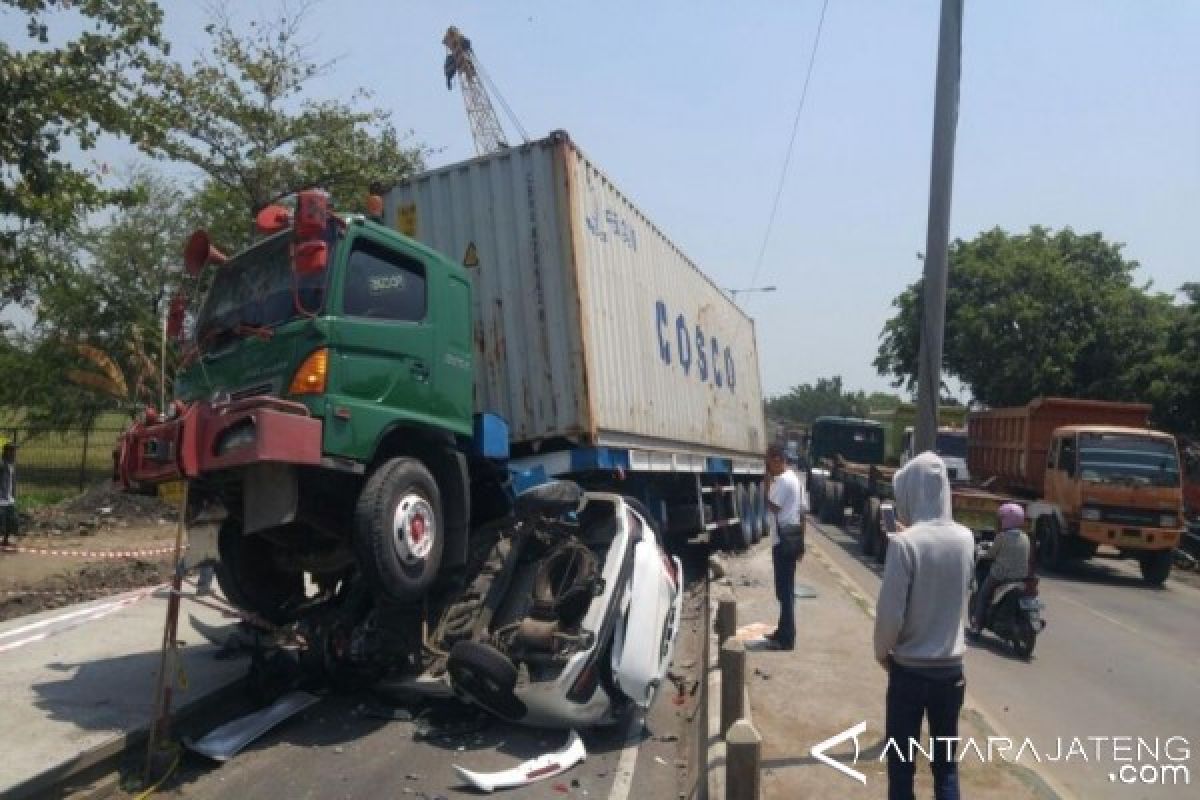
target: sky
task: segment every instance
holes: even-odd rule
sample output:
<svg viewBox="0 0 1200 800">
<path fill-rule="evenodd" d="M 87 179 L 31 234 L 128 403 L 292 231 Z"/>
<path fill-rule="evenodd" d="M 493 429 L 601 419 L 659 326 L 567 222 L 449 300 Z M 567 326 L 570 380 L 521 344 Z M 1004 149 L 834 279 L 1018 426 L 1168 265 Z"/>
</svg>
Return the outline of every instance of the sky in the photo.
<svg viewBox="0 0 1200 800">
<path fill-rule="evenodd" d="M 938 0 L 830 0 L 777 217 L 756 279 L 755 273 L 821 8 L 821 0 L 731 2 L 610 0 L 606 2 L 358 2 L 323 0 L 310 9 L 308 25 L 314 56 L 338 62 L 311 87 L 317 96 L 345 96 L 361 85 L 418 141 L 434 149 L 430 167 L 474 156 L 460 94 L 447 91 L 441 73 L 444 29 L 454 23 L 470 37 L 479 59 L 533 138 L 561 128 L 721 287 L 776 286 L 775 292 L 741 294 L 737 301 L 755 318 L 764 388 L 768 395 L 839 373 L 850 388 L 887 390 L 872 364 L 891 300 L 920 274 L 926 227 L 938 18 Z M 1101 232 L 1143 265 L 1139 277 L 1166 291 L 1200 277 L 1200 46 L 1200 4 L 1186 0 L 966 0 L 951 236 L 967 238 L 995 226 L 1018 232 L 1034 224 Z M 176 57 L 189 60 L 203 44 L 204 3 L 166 2 L 166 31 Z M 279 9 L 275 0 L 234 3 L 238 19 Z"/>
</svg>

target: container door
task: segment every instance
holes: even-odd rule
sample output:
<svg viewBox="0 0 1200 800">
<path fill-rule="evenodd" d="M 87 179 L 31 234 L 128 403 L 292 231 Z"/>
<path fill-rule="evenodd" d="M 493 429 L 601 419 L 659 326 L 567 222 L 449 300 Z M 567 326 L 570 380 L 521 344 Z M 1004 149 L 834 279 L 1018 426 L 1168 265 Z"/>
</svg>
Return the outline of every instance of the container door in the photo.
<svg viewBox="0 0 1200 800">
<path fill-rule="evenodd" d="M 338 392 L 346 398 L 395 410 L 403 415 L 426 416 L 430 410 L 434 321 L 431 317 L 427 266 L 423 261 L 363 232 L 352 240 L 343 276 L 341 307 L 342 318 L 337 329 L 338 353 Z"/>
</svg>

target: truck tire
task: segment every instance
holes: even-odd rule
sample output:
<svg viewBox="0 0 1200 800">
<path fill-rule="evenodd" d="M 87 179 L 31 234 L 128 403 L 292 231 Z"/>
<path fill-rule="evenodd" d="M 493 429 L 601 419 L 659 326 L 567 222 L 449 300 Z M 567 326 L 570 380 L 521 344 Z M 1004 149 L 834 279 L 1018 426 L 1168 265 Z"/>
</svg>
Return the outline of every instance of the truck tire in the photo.
<svg viewBox="0 0 1200 800">
<path fill-rule="evenodd" d="M 738 507 L 737 511 L 743 547 L 749 548 L 754 545 L 758 539 L 757 530 L 757 521 L 754 515 L 755 510 L 749 489 L 746 485 L 741 485 L 737 488 L 736 495 Z"/>
<path fill-rule="evenodd" d="M 1139 560 L 1141 573 L 1144 581 L 1153 586 L 1162 586 L 1169 576 L 1173 563 L 1173 550 L 1167 549 L 1143 554 Z"/>
<path fill-rule="evenodd" d="M 399 457 L 383 462 L 370 476 L 358 499 L 355 514 L 354 547 L 359 565 L 368 584 L 376 594 L 400 603 L 411 603 L 421 599 L 437 576 L 445 541 L 440 493 L 436 482 L 426 467 L 415 458 Z"/>
<path fill-rule="evenodd" d="M 824 521 L 824 509 L 826 482 L 823 476 L 811 476 L 810 481 L 812 486 L 811 491 L 811 512 L 816 516 L 819 521 Z"/>
<path fill-rule="evenodd" d="M 499 715 L 510 720 L 518 720 L 526 713 L 526 708 L 514 691 L 518 677 L 517 670 L 512 661 L 497 649 L 484 643 L 468 640 L 456 643 L 450 650 L 446 668 L 455 692 Z"/>
<path fill-rule="evenodd" d="M 863 554 L 871 557 L 875 552 L 880 521 L 880 504 L 878 498 L 870 497 L 865 504 L 860 523 L 860 535 Z"/>
<path fill-rule="evenodd" d="M 769 538 L 770 534 L 770 520 L 765 491 L 763 484 L 761 482 L 752 484 L 751 488 L 753 493 L 760 538 Z"/>
<path fill-rule="evenodd" d="M 282 625 L 295 620 L 294 611 L 305 598 L 303 576 L 300 572 L 287 572 L 280 569 L 273 558 L 271 542 L 259 534 L 243 535 L 239 519 L 230 518 L 223 523 L 218 534 L 218 552 L 220 557 L 215 570 L 218 582 L 225 597 L 236 607 L 257 614 L 273 624 Z"/>
<path fill-rule="evenodd" d="M 1061 570 L 1065 563 L 1064 550 L 1064 542 L 1058 521 L 1054 516 L 1049 516 L 1040 521 L 1038 525 L 1037 560 L 1045 568 L 1051 570 Z"/>
<path fill-rule="evenodd" d="M 845 521 L 845 491 L 844 484 L 838 481 L 832 481 L 829 487 L 828 503 L 829 505 L 828 522 L 839 527 L 843 525 Z"/>
</svg>

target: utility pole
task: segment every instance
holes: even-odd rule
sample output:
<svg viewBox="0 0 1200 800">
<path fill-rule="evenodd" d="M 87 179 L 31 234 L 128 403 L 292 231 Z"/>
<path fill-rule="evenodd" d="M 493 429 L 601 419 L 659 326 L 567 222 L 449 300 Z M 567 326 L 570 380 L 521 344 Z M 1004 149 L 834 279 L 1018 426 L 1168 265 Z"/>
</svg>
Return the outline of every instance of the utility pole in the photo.
<svg viewBox="0 0 1200 800">
<path fill-rule="evenodd" d="M 942 0 L 940 20 L 927 236 L 924 264 L 924 293 L 918 371 L 916 423 L 914 433 L 914 452 L 933 450 L 936 442 L 940 398 L 947 274 L 947 257 L 953 176 L 953 164 L 960 89 L 963 0 Z"/>
</svg>

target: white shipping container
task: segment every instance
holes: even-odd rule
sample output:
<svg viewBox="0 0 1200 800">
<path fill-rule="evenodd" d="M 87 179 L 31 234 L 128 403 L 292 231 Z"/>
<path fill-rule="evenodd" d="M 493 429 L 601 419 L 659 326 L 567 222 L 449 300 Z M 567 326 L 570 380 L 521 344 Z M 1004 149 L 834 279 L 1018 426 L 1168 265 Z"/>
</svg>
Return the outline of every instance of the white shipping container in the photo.
<svg viewBox="0 0 1200 800">
<path fill-rule="evenodd" d="M 535 450 L 559 438 L 582 444 L 722 455 L 761 455 L 766 444 L 761 385 L 753 322 L 576 148 L 566 134 L 560 131 L 543 140 L 421 174 L 397 186 L 385 198 L 384 218 L 402 232 L 465 264 L 473 279 L 477 409 L 497 412 L 509 422 L 512 440 Z"/>
</svg>

